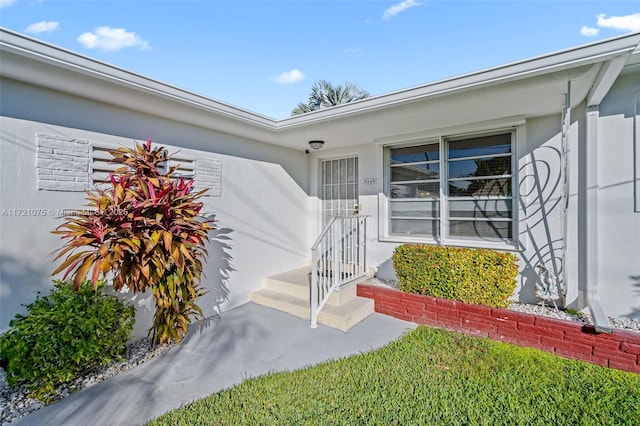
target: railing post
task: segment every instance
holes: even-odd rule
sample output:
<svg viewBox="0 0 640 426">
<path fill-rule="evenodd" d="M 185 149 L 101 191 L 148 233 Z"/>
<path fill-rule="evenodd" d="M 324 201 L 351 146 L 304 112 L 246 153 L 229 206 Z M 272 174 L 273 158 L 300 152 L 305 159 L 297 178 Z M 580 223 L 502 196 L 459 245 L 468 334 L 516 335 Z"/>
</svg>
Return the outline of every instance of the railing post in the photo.
<svg viewBox="0 0 640 426">
<path fill-rule="evenodd" d="M 333 227 L 332 232 L 332 273 L 331 288 L 335 288 L 335 291 L 339 291 L 339 286 L 336 286 L 339 282 L 341 254 L 340 244 L 342 238 L 340 230 L 342 229 L 343 224 L 341 220 L 336 220 Z"/>
<path fill-rule="evenodd" d="M 333 217 L 312 246 L 312 266 L 309 280 L 310 286 L 310 294 L 311 328 L 317 328 L 317 317 L 333 291 L 340 292 L 340 285 L 346 282 L 354 280 L 367 274 L 368 268 L 367 243 L 367 234 L 368 216 L 351 216 L 347 217 Z"/>
<path fill-rule="evenodd" d="M 362 230 L 358 233 L 362 235 L 363 240 L 362 249 L 363 254 L 364 262 L 363 260 L 364 268 L 364 273 L 367 274 L 369 273 L 368 269 L 369 267 L 368 262 L 369 260 L 367 254 L 367 242 L 368 234 L 367 236 L 368 221 L 368 217 L 366 216 L 362 218 Z"/>
<path fill-rule="evenodd" d="M 310 294 L 311 310 L 310 315 L 311 323 L 310 328 L 317 328 L 318 304 L 318 258 L 317 251 L 313 250 L 312 253 L 312 262 L 311 273 L 309 278 L 310 284 Z"/>
</svg>

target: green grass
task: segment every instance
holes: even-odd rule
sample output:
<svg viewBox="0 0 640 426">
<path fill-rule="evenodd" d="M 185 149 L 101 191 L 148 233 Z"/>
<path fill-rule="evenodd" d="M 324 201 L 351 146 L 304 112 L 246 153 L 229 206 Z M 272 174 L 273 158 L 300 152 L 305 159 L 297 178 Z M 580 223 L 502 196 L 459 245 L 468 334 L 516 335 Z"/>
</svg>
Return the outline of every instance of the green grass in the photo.
<svg viewBox="0 0 640 426">
<path fill-rule="evenodd" d="M 373 352 L 325 363 L 293 372 L 274 374 L 247 380 L 237 386 L 217 393 L 162 416 L 151 425 L 388 425 L 412 425 L 435 424 L 458 425 L 477 424 L 486 425 L 511 424 L 534 425 L 640 425 L 640 375 L 607 369 L 579 361 L 564 359 L 539 350 L 520 347 L 436 329 L 419 327 L 397 341 Z"/>
</svg>

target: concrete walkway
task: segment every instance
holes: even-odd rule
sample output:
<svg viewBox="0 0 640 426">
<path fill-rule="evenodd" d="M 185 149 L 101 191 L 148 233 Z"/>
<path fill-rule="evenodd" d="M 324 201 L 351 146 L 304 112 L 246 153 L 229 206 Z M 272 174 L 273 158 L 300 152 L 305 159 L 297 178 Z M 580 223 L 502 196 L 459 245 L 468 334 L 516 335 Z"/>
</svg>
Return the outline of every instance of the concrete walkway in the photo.
<svg viewBox="0 0 640 426">
<path fill-rule="evenodd" d="M 140 425 L 184 404 L 237 384 L 248 378 L 275 372 L 295 369 L 328 360 L 365 352 L 383 346 L 401 336 L 409 329 L 415 328 L 415 324 L 374 313 L 346 333 L 322 326 L 310 330 L 308 321 L 251 303 L 223 312 L 220 319 L 200 328 L 193 328 L 182 344 L 159 357 L 134 369 L 80 391 L 52 405 L 40 409 L 17 421 L 12 425 Z"/>
</svg>

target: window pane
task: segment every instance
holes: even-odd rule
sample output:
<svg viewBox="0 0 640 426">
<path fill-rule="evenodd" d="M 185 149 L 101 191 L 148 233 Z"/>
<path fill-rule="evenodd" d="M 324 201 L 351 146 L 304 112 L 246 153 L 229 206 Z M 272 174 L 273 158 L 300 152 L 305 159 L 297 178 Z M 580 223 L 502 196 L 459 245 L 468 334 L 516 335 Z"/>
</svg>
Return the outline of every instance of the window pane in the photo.
<svg viewBox="0 0 640 426">
<path fill-rule="evenodd" d="M 462 217 L 467 218 L 512 218 L 512 200 L 457 200 L 448 202 L 449 216 L 453 218 L 458 218 Z"/>
<path fill-rule="evenodd" d="M 391 164 L 421 162 L 439 160 L 439 143 L 412 147 L 400 148 L 390 149 Z"/>
<path fill-rule="evenodd" d="M 339 191 L 339 185 L 332 185 L 332 194 L 331 199 L 333 200 L 337 200 L 340 198 Z"/>
<path fill-rule="evenodd" d="M 340 180 L 339 160 L 328 161 L 331 163 L 331 169 L 330 167 L 331 173 L 331 183 L 333 184 L 338 183 L 341 181 Z"/>
<path fill-rule="evenodd" d="M 503 156 L 501 157 L 494 157 L 478 159 L 473 159 L 457 161 L 450 161 L 448 165 L 448 177 L 451 178 L 472 177 L 493 176 L 511 174 L 512 170 L 511 164 L 512 156 Z"/>
<path fill-rule="evenodd" d="M 428 236 L 430 237 L 439 235 L 439 220 L 429 220 L 395 219 L 391 219 L 391 235 L 399 235 Z"/>
<path fill-rule="evenodd" d="M 474 239 L 479 239 L 495 241 L 500 240 L 512 239 L 512 222 L 506 221 L 491 222 L 489 221 L 457 221 L 453 220 L 449 222 L 449 237 L 458 237 Z"/>
<path fill-rule="evenodd" d="M 449 196 L 512 196 L 511 185 L 511 177 L 508 178 L 485 179 L 454 181 L 449 181 Z"/>
<path fill-rule="evenodd" d="M 428 164 L 412 165 L 396 167 L 391 167 L 391 182 L 435 179 L 439 179 L 439 164 L 435 163 L 436 164 Z"/>
<path fill-rule="evenodd" d="M 347 182 L 352 183 L 357 181 L 356 159 L 357 158 L 348 158 L 347 161 Z"/>
<path fill-rule="evenodd" d="M 496 154 L 507 153 L 511 153 L 511 133 L 503 134 L 452 141 L 448 141 L 448 158 L 452 159 L 457 158 Z"/>
<path fill-rule="evenodd" d="M 355 199 L 356 189 L 355 185 L 353 184 L 349 184 L 347 187 L 347 198 L 351 200 Z"/>
<path fill-rule="evenodd" d="M 323 171 L 322 182 L 327 185 L 331 184 L 331 163 L 330 161 L 327 161 L 323 162 Z"/>
<path fill-rule="evenodd" d="M 411 202 L 413 201 L 403 202 L 395 201 L 391 203 L 391 217 L 414 217 L 439 218 L 439 201 L 429 201 Z"/>
<path fill-rule="evenodd" d="M 331 191 L 330 187 L 326 186 L 323 186 L 321 189 L 321 193 L 320 195 L 322 200 L 327 200 L 331 198 Z"/>
<path fill-rule="evenodd" d="M 427 183 L 418 183 L 396 184 L 391 184 L 391 198 L 439 198 L 439 182 L 429 182 Z"/>
</svg>

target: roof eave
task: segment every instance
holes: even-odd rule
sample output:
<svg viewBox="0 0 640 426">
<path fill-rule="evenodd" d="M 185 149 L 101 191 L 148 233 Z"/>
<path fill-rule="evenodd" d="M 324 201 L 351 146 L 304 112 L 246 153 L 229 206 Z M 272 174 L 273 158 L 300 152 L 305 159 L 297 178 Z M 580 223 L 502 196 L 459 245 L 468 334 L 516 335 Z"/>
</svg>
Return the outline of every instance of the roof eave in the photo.
<svg viewBox="0 0 640 426">
<path fill-rule="evenodd" d="M 497 84 L 606 61 L 622 55 L 628 55 L 632 52 L 637 54 L 640 49 L 640 32 L 620 36 L 527 59 L 430 83 L 385 94 L 350 103 L 308 113 L 280 120 L 276 124 L 278 130 L 298 127 L 343 117 L 391 107 L 400 104 L 409 103 L 428 98 L 471 89 L 490 86 Z"/>
<path fill-rule="evenodd" d="M 215 115 L 232 119 L 239 122 L 271 131 L 276 128 L 276 120 L 235 106 L 230 104 L 215 100 L 198 94 L 118 67 L 23 35 L 0 27 L 0 51 L 12 53 L 43 63 L 75 72 L 131 89 L 170 99 L 205 110 Z M 32 83 L 41 84 L 41 80 Z M 10 76 L 14 78 L 21 76 Z"/>
</svg>

